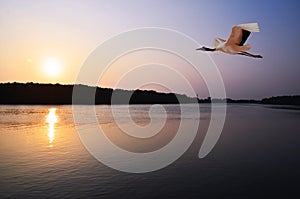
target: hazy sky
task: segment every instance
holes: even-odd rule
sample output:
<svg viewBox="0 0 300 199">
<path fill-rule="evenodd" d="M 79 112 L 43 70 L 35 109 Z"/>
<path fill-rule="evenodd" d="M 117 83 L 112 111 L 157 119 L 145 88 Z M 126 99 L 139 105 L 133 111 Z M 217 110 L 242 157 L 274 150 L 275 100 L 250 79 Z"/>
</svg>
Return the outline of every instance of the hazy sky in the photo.
<svg viewBox="0 0 300 199">
<path fill-rule="evenodd" d="M 300 66 L 298 62 L 300 41 L 299 37 L 300 33 L 300 11 L 300 2 L 296 0 L 268 1 L 255 0 L 247 1 L 205 1 L 197 0 L 193 1 L 159 0 L 84 0 L 80 1 L 72 0 L 47 0 L 0 0 L 0 82 L 45 82 L 74 83 L 80 67 L 91 51 L 101 43 L 115 35 L 134 28 L 149 27 L 159 27 L 173 29 L 183 33 L 193 38 L 200 44 L 210 46 L 215 37 L 227 38 L 232 25 L 250 22 L 259 22 L 261 29 L 260 33 L 251 34 L 248 41 L 252 46 L 251 52 L 264 55 L 264 59 L 255 59 L 246 57 L 221 54 L 215 54 L 211 57 L 217 65 L 223 77 L 228 98 L 261 98 L 276 95 L 287 95 L 300 94 Z M 61 66 L 61 72 L 53 76 L 46 73 L 43 68 L 50 57 L 59 61 Z M 194 86 L 201 97 L 205 97 L 202 86 L 195 82 Z M 178 86 L 178 91 L 181 92 L 185 89 Z"/>
</svg>

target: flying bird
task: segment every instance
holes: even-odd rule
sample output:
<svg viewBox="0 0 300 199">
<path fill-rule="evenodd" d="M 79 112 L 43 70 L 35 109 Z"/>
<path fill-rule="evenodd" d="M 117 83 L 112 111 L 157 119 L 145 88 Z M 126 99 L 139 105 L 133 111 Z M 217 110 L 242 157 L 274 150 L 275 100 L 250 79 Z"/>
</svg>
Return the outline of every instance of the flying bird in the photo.
<svg viewBox="0 0 300 199">
<path fill-rule="evenodd" d="M 208 51 L 220 51 L 229 54 L 234 54 L 243 55 L 255 58 L 262 58 L 262 56 L 261 55 L 257 55 L 251 54 L 247 52 L 251 48 L 249 44 L 244 45 L 251 32 L 258 32 L 260 31 L 258 23 L 248 23 L 246 24 L 242 24 L 233 26 L 231 32 L 231 33 L 227 41 L 223 39 L 219 38 L 215 38 L 214 41 L 213 48 L 209 48 L 204 46 L 200 48 L 195 49 L 197 50 Z"/>
</svg>

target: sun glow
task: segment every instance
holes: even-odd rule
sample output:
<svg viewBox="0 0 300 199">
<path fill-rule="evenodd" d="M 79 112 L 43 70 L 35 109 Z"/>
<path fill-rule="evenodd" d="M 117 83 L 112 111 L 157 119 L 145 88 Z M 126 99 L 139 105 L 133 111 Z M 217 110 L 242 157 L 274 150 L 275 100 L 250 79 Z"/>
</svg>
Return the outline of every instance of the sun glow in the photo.
<svg viewBox="0 0 300 199">
<path fill-rule="evenodd" d="M 48 59 L 44 61 L 43 66 L 44 72 L 49 76 L 53 76 L 51 77 L 58 76 L 61 72 L 61 64 L 59 60 L 52 58 L 53 59 Z"/>
</svg>

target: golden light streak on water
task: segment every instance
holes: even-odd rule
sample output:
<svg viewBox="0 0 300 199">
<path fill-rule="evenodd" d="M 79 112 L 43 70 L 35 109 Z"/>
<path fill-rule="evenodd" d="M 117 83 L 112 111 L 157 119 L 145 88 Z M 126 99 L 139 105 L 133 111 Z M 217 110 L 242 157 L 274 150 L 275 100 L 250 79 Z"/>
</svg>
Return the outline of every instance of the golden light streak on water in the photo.
<svg viewBox="0 0 300 199">
<path fill-rule="evenodd" d="M 49 125 L 48 130 L 49 146 L 49 147 L 53 147 L 53 144 L 52 144 L 55 138 L 55 123 L 57 123 L 58 119 L 56 115 L 56 108 L 52 108 L 48 109 L 49 111 L 49 112 L 46 118 L 46 121 Z"/>
</svg>

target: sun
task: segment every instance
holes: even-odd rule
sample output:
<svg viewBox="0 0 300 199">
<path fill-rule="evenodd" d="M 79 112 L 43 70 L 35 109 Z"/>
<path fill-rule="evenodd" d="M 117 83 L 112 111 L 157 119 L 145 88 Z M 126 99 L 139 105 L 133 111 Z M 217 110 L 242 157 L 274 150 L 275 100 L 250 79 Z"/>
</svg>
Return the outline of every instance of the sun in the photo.
<svg viewBox="0 0 300 199">
<path fill-rule="evenodd" d="M 43 64 L 43 68 L 45 73 L 49 76 L 55 77 L 56 76 L 60 75 L 61 71 L 62 68 L 61 63 L 58 59 L 52 58 L 45 60 Z"/>
</svg>

